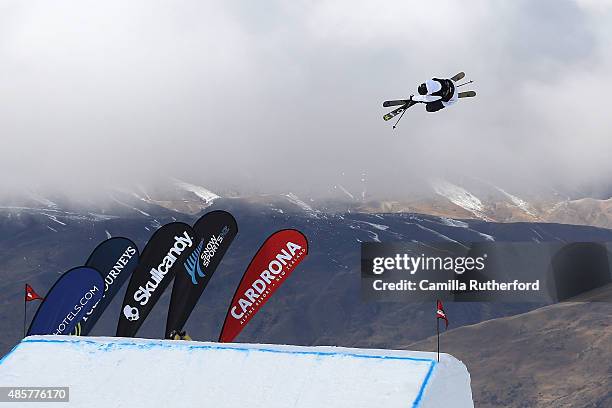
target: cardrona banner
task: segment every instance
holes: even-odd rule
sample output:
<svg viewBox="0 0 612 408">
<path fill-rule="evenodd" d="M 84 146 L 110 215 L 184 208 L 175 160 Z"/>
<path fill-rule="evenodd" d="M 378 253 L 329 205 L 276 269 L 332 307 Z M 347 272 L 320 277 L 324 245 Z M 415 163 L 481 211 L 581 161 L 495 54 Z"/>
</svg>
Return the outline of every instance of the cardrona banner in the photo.
<svg viewBox="0 0 612 408">
<path fill-rule="evenodd" d="M 225 211 L 218 210 L 207 213 L 198 220 L 193 227 L 196 237 L 195 247 L 185 261 L 182 268 L 178 268 L 173 287 L 166 325 L 166 338 L 170 338 L 173 331 L 180 331 L 183 327 L 223 257 L 237 234 L 238 230 L 236 221 L 232 215 Z"/>
<path fill-rule="evenodd" d="M 82 319 L 76 326 L 72 334 L 75 335 L 88 335 L 90 331 L 132 273 L 138 264 L 139 258 L 139 252 L 135 243 L 129 239 L 121 237 L 114 237 L 106 240 L 99 244 L 90 255 L 85 265 L 94 268 L 102 273 L 105 285 L 103 297 Z"/>
<path fill-rule="evenodd" d="M 77 267 L 66 272 L 57 280 L 41 303 L 32 321 L 27 334 L 32 335 L 46 335 L 50 334 L 61 335 L 69 335 L 85 314 L 91 310 L 98 301 L 102 298 L 104 290 L 104 281 L 102 275 L 95 269 L 88 267 Z"/>
<path fill-rule="evenodd" d="M 189 225 L 179 222 L 173 222 L 163 226 L 154 233 L 143 250 L 139 264 L 132 275 L 126 292 L 119 319 L 116 335 L 122 337 L 134 337 L 140 327 L 178 270 L 182 268 L 187 256 L 191 253 L 196 244 L 194 231 Z"/>
<path fill-rule="evenodd" d="M 301 232 L 294 229 L 284 229 L 276 232 L 269 237 L 257 252 L 246 270 L 229 307 L 219 339 L 220 342 L 232 342 L 244 327 L 266 302 L 275 291 L 287 278 L 308 253 L 308 243 L 306 238 Z"/>
</svg>

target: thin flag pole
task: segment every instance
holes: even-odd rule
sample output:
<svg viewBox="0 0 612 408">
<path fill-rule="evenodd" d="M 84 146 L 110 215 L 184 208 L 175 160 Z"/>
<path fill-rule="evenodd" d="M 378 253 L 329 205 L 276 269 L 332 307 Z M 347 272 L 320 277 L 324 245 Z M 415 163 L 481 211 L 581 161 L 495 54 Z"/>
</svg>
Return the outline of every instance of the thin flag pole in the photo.
<svg viewBox="0 0 612 408">
<path fill-rule="evenodd" d="M 27 318 L 26 313 L 26 298 L 25 293 L 27 293 L 27 284 L 25 284 L 24 289 L 24 311 L 23 330 L 23 338 L 27 337 L 26 336 L 26 322 Z"/>
<path fill-rule="evenodd" d="M 439 328 L 439 320 L 436 316 L 436 320 L 437 338 L 437 360 L 439 363 L 440 359 L 440 347 Z"/>
</svg>

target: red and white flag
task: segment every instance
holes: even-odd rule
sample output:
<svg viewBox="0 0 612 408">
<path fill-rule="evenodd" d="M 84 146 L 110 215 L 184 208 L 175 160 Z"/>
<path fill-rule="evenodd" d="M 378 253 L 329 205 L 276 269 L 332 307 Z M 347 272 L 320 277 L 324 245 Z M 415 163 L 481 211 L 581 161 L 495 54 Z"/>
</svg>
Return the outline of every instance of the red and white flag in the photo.
<svg viewBox="0 0 612 408">
<path fill-rule="evenodd" d="M 25 301 L 42 300 L 43 300 L 43 297 L 39 296 L 33 289 L 29 284 L 26 284 L 25 289 Z"/>
<path fill-rule="evenodd" d="M 439 300 L 437 300 L 437 304 L 436 317 L 438 319 L 443 319 L 445 322 L 446 328 L 448 328 L 448 321 L 442 302 Z"/>
</svg>

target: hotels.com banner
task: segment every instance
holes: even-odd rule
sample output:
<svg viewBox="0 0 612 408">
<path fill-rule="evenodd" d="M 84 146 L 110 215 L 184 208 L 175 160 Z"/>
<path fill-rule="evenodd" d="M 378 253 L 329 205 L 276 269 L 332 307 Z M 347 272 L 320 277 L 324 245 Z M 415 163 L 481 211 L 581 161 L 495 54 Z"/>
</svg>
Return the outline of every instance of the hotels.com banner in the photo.
<svg viewBox="0 0 612 408">
<path fill-rule="evenodd" d="M 71 333 L 77 324 L 102 298 L 104 291 L 104 279 L 98 270 L 88 267 L 77 267 L 66 272 L 57 280 L 40 305 L 26 335 L 67 335 Z"/>
<path fill-rule="evenodd" d="M 276 231 L 268 238 L 257 252 L 246 270 L 230 305 L 220 336 L 219 342 L 231 342 L 236 337 L 276 290 L 288 277 L 308 253 L 308 243 L 306 237 L 299 231 L 292 229 Z"/>
</svg>

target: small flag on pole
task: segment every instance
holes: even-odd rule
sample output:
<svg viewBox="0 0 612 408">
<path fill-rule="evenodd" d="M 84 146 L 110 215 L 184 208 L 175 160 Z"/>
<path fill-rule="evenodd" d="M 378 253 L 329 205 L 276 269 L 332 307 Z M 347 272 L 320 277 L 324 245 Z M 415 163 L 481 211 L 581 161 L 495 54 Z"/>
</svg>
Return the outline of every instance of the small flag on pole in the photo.
<svg viewBox="0 0 612 408">
<path fill-rule="evenodd" d="M 447 330 L 448 326 L 448 319 L 444 310 L 444 308 L 442 302 L 443 301 L 437 300 L 436 315 L 436 323 L 437 345 L 437 355 L 438 363 L 440 360 L 440 347 L 439 324 L 439 320 L 442 319 L 445 321 L 445 326 Z"/>
<path fill-rule="evenodd" d="M 439 300 L 437 300 L 437 305 L 436 318 L 439 319 L 443 319 L 445 322 L 445 326 L 447 330 L 448 327 L 448 321 L 442 302 Z"/>
<path fill-rule="evenodd" d="M 25 284 L 24 310 L 23 331 L 23 335 L 25 339 L 26 332 L 27 314 L 27 307 L 26 309 L 27 302 L 37 300 L 44 300 L 44 298 L 37 294 L 34 290 L 29 284 Z"/>
<path fill-rule="evenodd" d="M 25 289 L 25 301 L 42 300 L 43 300 L 43 297 L 39 296 L 29 284 L 26 284 Z"/>
</svg>

